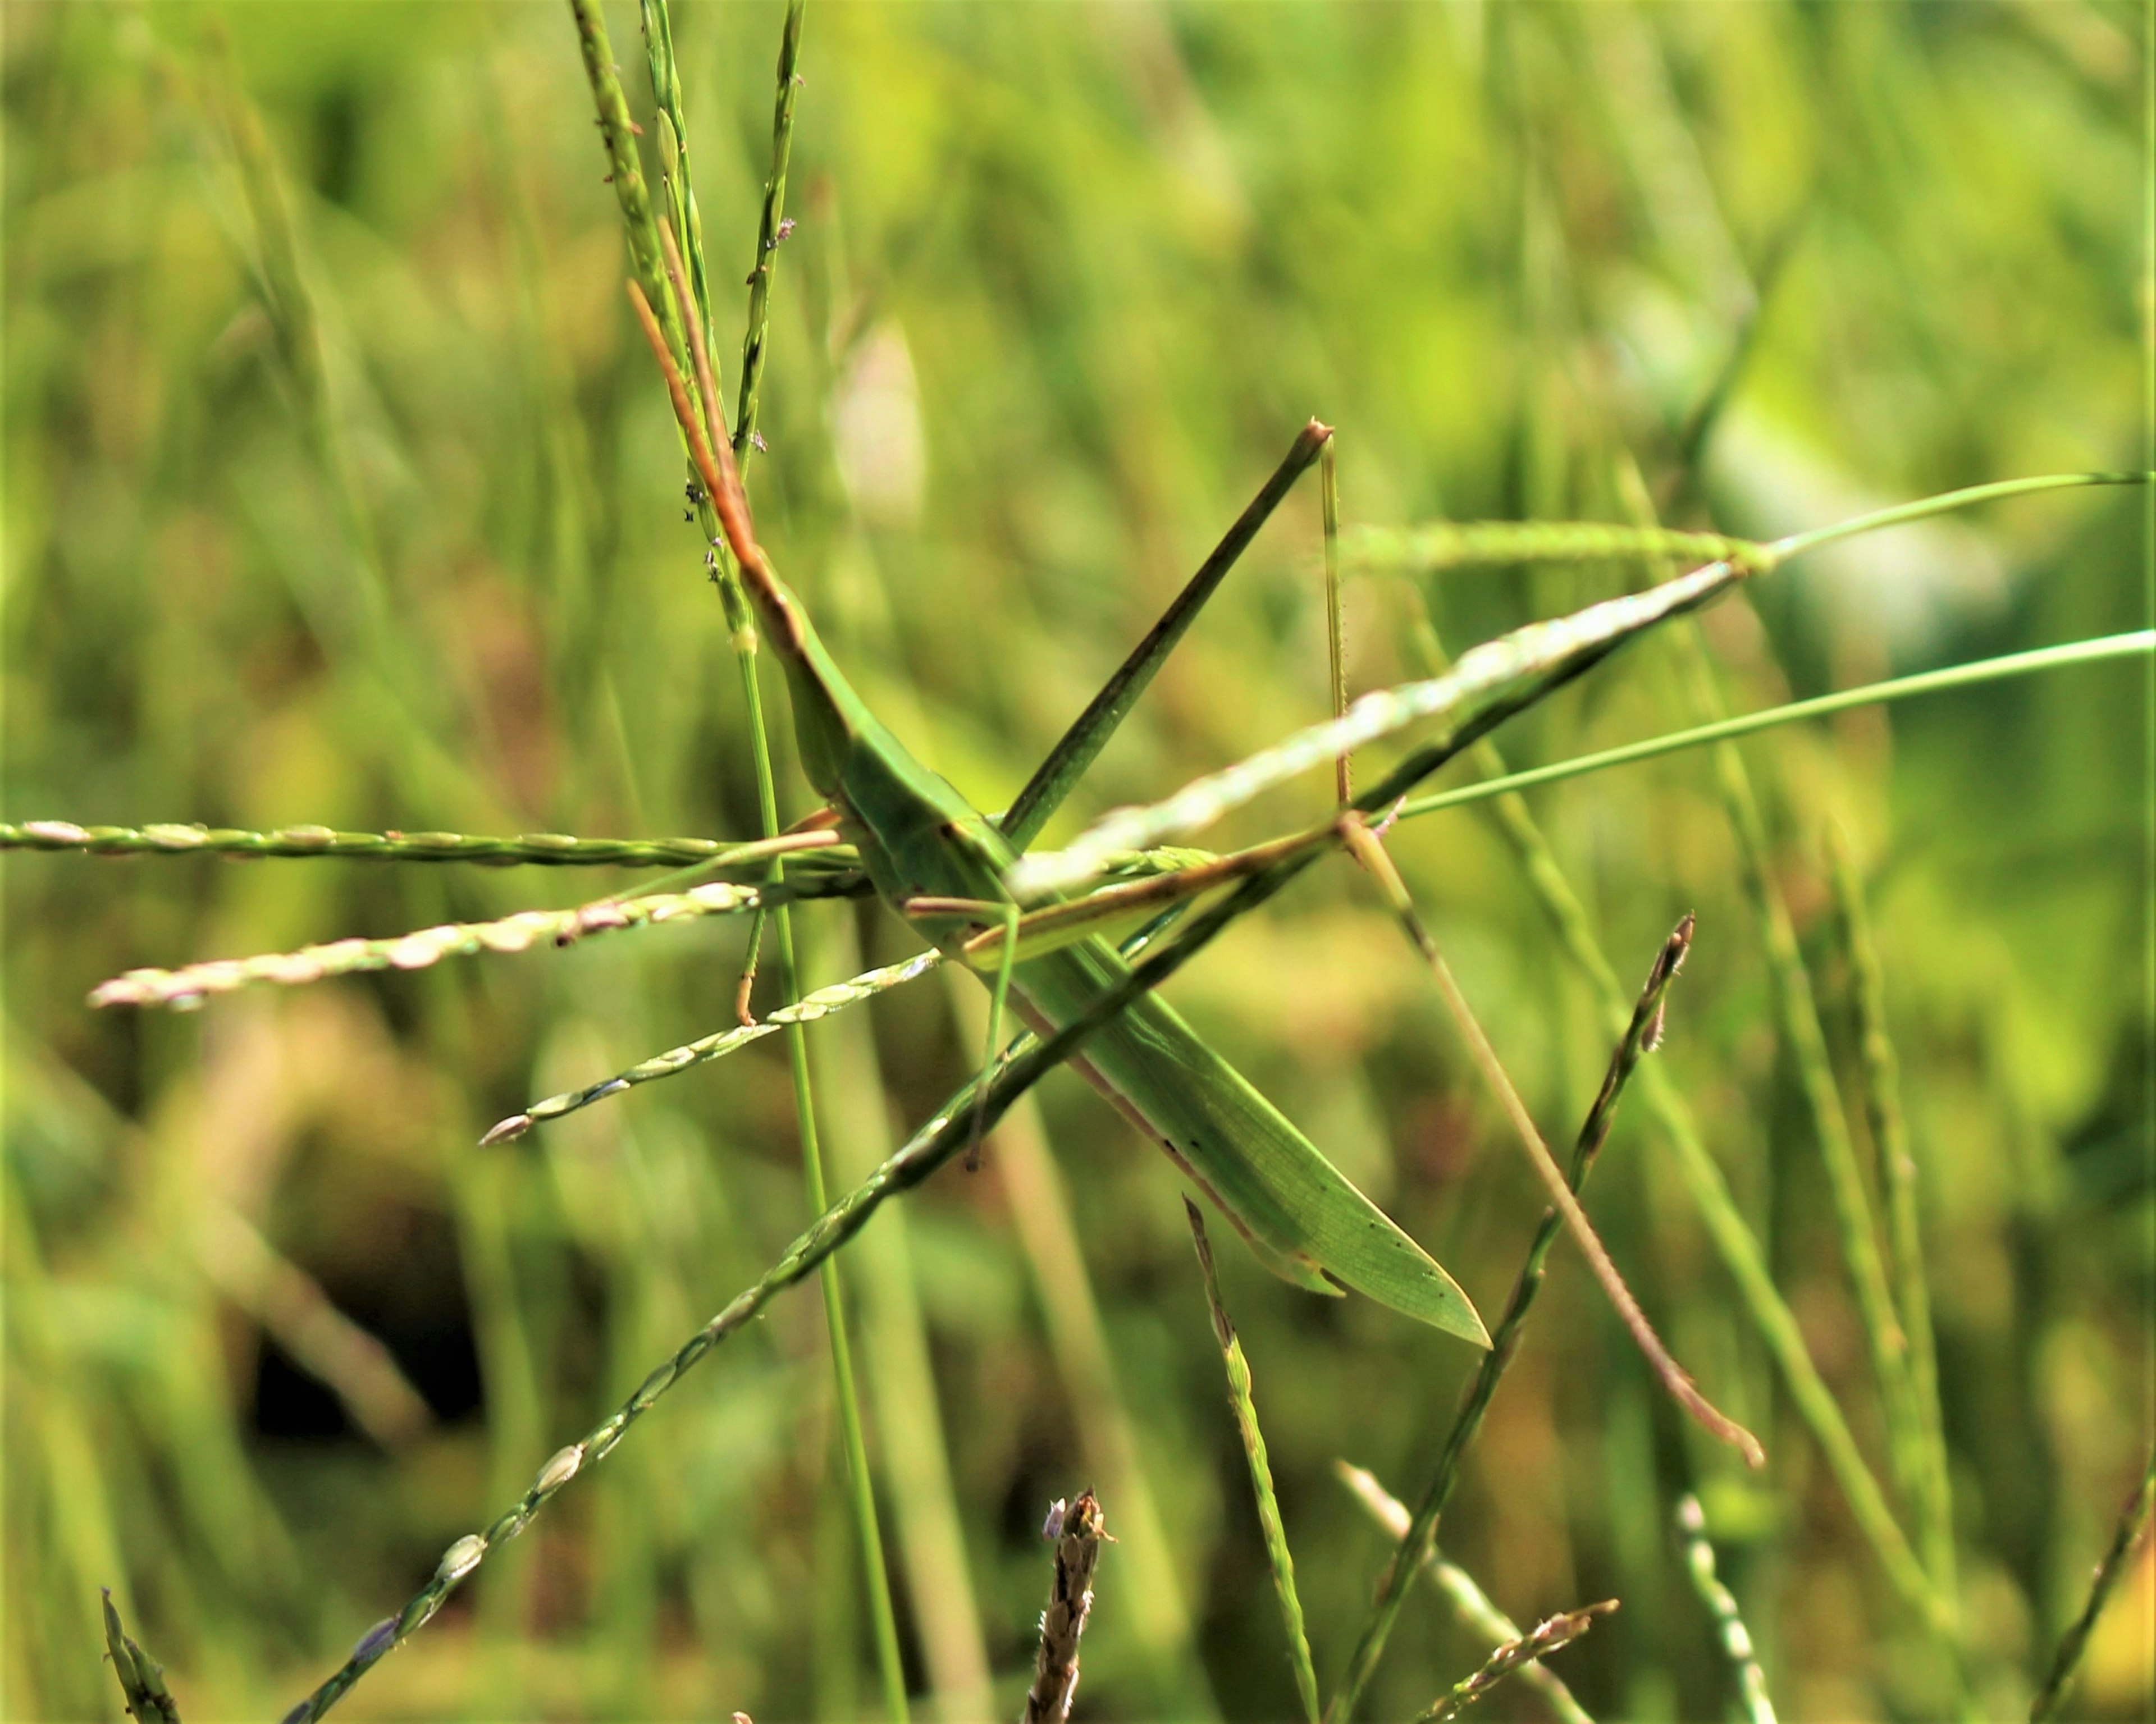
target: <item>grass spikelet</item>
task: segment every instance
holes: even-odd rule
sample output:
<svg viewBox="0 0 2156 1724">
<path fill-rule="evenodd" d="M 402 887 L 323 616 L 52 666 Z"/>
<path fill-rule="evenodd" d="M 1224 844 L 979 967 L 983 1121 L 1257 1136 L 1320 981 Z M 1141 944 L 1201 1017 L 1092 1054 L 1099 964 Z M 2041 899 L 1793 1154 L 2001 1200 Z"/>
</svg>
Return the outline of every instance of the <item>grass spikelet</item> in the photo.
<svg viewBox="0 0 2156 1724">
<path fill-rule="evenodd" d="M 1457 1686 L 1416 1720 L 1416 1724 L 1446 1724 L 1484 1697 L 1508 1676 L 1552 1655 L 1585 1634 L 1597 1619 L 1616 1611 L 1618 1600 L 1609 1599 L 1548 1618 L 1527 1634 L 1496 1649 L 1475 1674 Z"/>
<path fill-rule="evenodd" d="M 1184 1206 L 1200 1268 L 1214 1335 L 1221 1352 L 1228 1382 L 1230 1402 L 1245 1452 L 1270 1566 L 1287 1635 L 1292 1670 L 1305 1716 L 1315 1724 L 1321 1716 L 1318 1690 L 1296 1584 L 1293 1560 L 1280 1512 L 1264 1439 L 1255 1409 L 1251 1375 L 1240 1342 L 1225 1309 L 1203 1218 L 1195 1204 L 1185 1197 Z"/>
<path fill-rule="evenodd" d="M 1498 1609 L 1466 1570 L 1450 1562 L 1433 1545 L 1423 1565 L 1450 1602 L 1459 1621 L 1496 1648 L 1522 1639 L 1524 1632 Z M 1368 1470 L 1336 1459 L 1334 1472 L 1395 1542 L 1406 1538 L 1411 1526 L 1410 1512 Z M 1537 1660 L 1522 1666 L 1517 1674 L 1523 1683 L 1537 1690 L 1562 1724 L 1594 1724 L 1561 1678 Z"/>
<path fill-rule="evenodd" d="M 1380 1659 L 1415 1573 L 1433 1557 L 1440 1519 L 1500 1382 L 1517 1351 L 1525 1321 L 1543 1284 L 1546 1260 L 1565 1221 L 1554 1208 L 1544 1213 L 1487 1351 L 1466 1389 L 1429 1485 L 1379 1581 L 1370 1613 L 1327 1716 L 1345 1721 Z M 1584 1185 L 1614 1121 L 1616 1106 L 1632 1073 L 1661 1041 L 1667 992 L 1688 953 L 1694 924 L 1689 915 L 1673 931 L 1656 957 L 1575 1144 L 1567 1184 L 1573 1193 Z"/>
<path fill-rule="evenodd" d="M 166 1684 L 162 1666 L 148 1656 L 138 1643 L 126 1634 L 109 1588 L 101 1596 L 107 1652 L 123 1691 L 126 1711 L 141 1724 L 180 1724 L 180 1712 Z"/>
<path fill-rule="evenodd" d="M 1109 1541 L 1101 1510 L 1091 1491 L 1086 1491 L 1066 1506 L 1060 1500 L 1052 1506 L 1044 1533 L 1055 1546 L 1050 1596 L 1041 1618 L 1035 1674 L 1026 1698 L 1024 1724 L 1065 1724 L 1078 1686 L 1080 1644 L 1093 1601 L 1092 1583 L 1102 1543 Z"/>
<path fill-rule="evenodd" d="M 832 833 L 793 834 L 778 841 L 742 842 L 687 838 L 634 839 L 592 839 L 558 834 L 525 834 L 506 839 L 443 832 L 348 833 L 313 824 L 263 831 L 213 829 L 197 824 L 155 824 L 139 828 L 81 826 L 65 821 L 35 820 L 18 824 L 0 823 L 0 849 L 73 851 L 97 855 L 218 855 L 236 858 L 331 858 L 417 862 L 464 862 L 492 865 L 675 867 L 696 864 L 715 868 L 760 860 L 775 853 L 846 849 Z"/>
<path fill-rule="evenodd" d="M 2141 1480 L 2123 1506 L 2110 1542 L 2092 1577 L 2090 1591 L 2082 1609 L 2060 1641 L 2044 1684 L 2030 1708 L 2031 1724 L 2041 1724 L 2056 1716 L 2075 1679 L 2089 1638 L 2156 1511 L 2156 1444 L 2153 1444 Z"/>
<path fill-rule="evenodd" d="M 1678 1526 L 1685 1543 L 1685 1564 L 1695 1590 L 1715 1620 L 1717 1636 L 1738 1684 L 1746 1724 L 1776 1724 L 1776 1717 L 1750 1635 L 1740 1615 L 1736 1598 L 1717 1577 L 1713 1551 L 1707 1538 L 1704 1513 L 1696 1496 L 1688 1493 L 1680 1499 L 1676 1510 Z"/>
</svg>

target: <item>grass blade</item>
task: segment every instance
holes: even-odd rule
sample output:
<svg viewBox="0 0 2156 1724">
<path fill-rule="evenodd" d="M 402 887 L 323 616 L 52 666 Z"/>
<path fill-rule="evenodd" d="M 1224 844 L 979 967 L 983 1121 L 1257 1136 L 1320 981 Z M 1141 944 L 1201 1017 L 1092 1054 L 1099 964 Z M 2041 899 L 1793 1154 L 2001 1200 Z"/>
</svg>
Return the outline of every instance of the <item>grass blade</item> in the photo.
<svg viewBox="0 0 2156 1724">
<path fill-rule="evenodd" d="M 1686 1565 L 1696 1591 L 1716 1621 L 1717 1637 L 1738 1681 L 1746 1724 L 1776 1724 L 1776 1717 L 1751 1639 L 1732 1594 L 1717 1576 L 1714 1552 L 1705 1535 L 1705 1517 L 1697 1498 L 1687 1493 L 1679 1502 L 1677 1511 L 1680 1529 L 1685 1541 Z"/>
<path fill-rule="evenodd" d="M 1327 1715 L 1337 1724 L 1348 1721 L 1384 1650 L 1414 1574 L 1432 1559 L 1440 1519 L 1499 1383 L 1518 1351 L 1525 1321 L 1543 1282 L 1547 1258 L 1564 1222 L 1553 1208 L 1544 1213 L 1487 1351 L 1466 1392 L 1430 1480 L 1379 1582 L 1369 1614 Z M 1616 1105 L 1635 1070 L 1661 1040 L 1666 995 L 1689 949 L 1693 926 L 1689 916 L 1673 931 L 1659 953 L 1619 1040 L 1600 1088 L 1575 1144 L 1568 1183 L 1574 1193 L 1584 1184 L 1614 1121 Z"/>
<path fill-rule="evenodd" d="M 1024 850 L 1093 762 L 1203 607 L 1299 477 L 1329 443 L 1332 429 L 1312 419 L 1298 434 L 1288 454 L 1174 601 L 1062 736 L 997 824 L 1015 849 Z"/>
<path fill-rule="evenodd" d="M 1050 1603 L 1042 1614 L 1035 1675 L 1026 1698 L 1024 1724 L 1065 1724 L 1079 1683 L 1079 1646 L 1093 1600 L 1092 1579 L 1106 1533 L 1104 1518 L 1094 1494 L 1086 1491 L 1066 1507 L 1060 1499 L 1052 1507 L 1046 1535 L 1056 1542 Z"/>
<path fill-rule="evenodd" d="M 1537 1662 L 1584 1634 L 1596 1619 L 1616 1610 L 1619 1602 L 1612 1598 L 1548 1618 L 1527 1634 L 1497 1648 L 1475 1674 L 1460 1684 L 1415 1721 L 1415 1724 L 1445 1724 L 1460 1716 L 1511 1675 Z"/>
<path fill-rule="evenodd" d="M 1845 836 L 1837 829 L 1830 835 L 1831 872 L 1852 977 L 1869 1125 L 1888 1217 L 1897 1301 L 1907 1347 L 1910 1384 L 1919 1426 L 1917 1454 L 1903 1458 L 1898 1471 L 1917 1516 L 1925 1564 L 1941 1593 L 1954 1597 L 1956 1567 L 1949 1469 L 1938 1396 L 1938 1366 L 1917 1188 L 1917 1172 L 1901 1105 L 1898 1060 L 1887 1026 L 1884 980 L 1863 892 Z"/>
<path fill-rule="evenodd" d="M 1521 791 L 1859 707 L 1973 686 L 2055 669 L 2156 654 L 2156 629 L 2143 629 L 2013 654 L 1882 681 L 1790 703 L 1517 772 L 1494 772 L 1481 782 L 1410 801 L 1400 808 L 1399 818 L 1407 818 L 1496 798 L 1513 796 Z"/>
<path fill-rule="evenodd" d="M 1452 1604 L 1457 1620 L 1485 1639 L 1493 1648 L 1522 1639 L 1523 1632 L 1491 1602 L 1470 1574 L 1449 1561 L 1433 1546 L 1423 1566 Z M 1410 1526 L 1410 1513 L 1368 1470 L 1336 1460 L 1335 1473 L 1396 1542 L 1407 1537 Z M 1594 1724 L 1562 1679 L 1537 1661 L 1522 1666 L 1517 1673 L 1522 1683 L 1537 1690 L 1563 1724 Z"/>
<path fill-rule="evenodd" d="M 1280 1512 L 1263 1436 L 1256 1414 L 1251 1376 L 1240 1342 L 1224 1305 L 1204 1220 L 1196 1205 L 1185 1197 L 1184 1206 L 1200 1268 L 1214 1334 L 1222 1354 L 1229 1386 L 1230 1403 L 1248 1464 L 1254 1496 L 1288 1639 L 1292 1669 L 1305 1718 L 1317 1724 L 1321 1714 L 1318 1691 L 1296 1584 L 1293 1562 Z"/>
<path fill-rule="evenodd" d="M 2156 1445 L 2153 1445 L 2142 1479 L 2123 1507 L 2109 1546 L 2094 1573 L 2089 1594 L 2082 1611 L 2061 1639 L 2044 1684 L 2030 1709 L 2031 1724 L 2041 1724 L 2056 1716 L 2072 1682 L 2094 1627 L 2156 1511 Z"/>
</svg>

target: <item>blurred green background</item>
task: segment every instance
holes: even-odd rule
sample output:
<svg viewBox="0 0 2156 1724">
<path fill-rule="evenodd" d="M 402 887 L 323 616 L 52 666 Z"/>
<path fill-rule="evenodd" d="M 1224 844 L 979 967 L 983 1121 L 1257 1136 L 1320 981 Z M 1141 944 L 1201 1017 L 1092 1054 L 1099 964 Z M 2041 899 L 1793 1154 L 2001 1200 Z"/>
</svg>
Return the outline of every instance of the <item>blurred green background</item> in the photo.
<svg viewBox="0 0 2156 1724">
<path fill-rule="evenodd" d="M 1348 521 L 1617 517 L 1635 465 L 1681 518 L 1772 534 L 1931 490 L 2053 469 L 2146 466 L 2145 8 L 2059 0 L 1964 4 L 854 5 L 813 0 L 754 485 L 767 540 L 874 706 L 981 806 L 998 808 L 1316 413 L 1337 427 Z M 751 836 L 756 827 L 738 682 L 698 555 L 675 435 L 623 300 L 624 244 L 565 8 L 552 3 L 5 7 L 5 818 Z M 192 1720 L 275 1716 L 737 1288 L 805 1219 L 778 1040 L 488 1152 L 475 1139 L 533 1098 L 724 1025 L 743 937 L 715 921 L 296 991 L 254 990 L 187 1015 L 90 1011 L 100 978 L 139 966 L 570 904 L 638 876 L 329 862 L 9 856 L 6 863 L 6 1459 L 1 1709 L 17 1718 L 117 1718 L 95 1588 L 111 1586 Z M 2148 675 L 2111 664 L 1785 731 L 1743 747 L 1845 1085 L 1852 1085 L 1849 992 L 1821 840 L 1840 823 L 1861 862 L 1879 933 L 1922 1189 L 1978 1716 L 2025 1706 L 2057 1630 L 2076 1608 L 2152 1421 Z M 1110 1548 L 1085 1660 L 1086 1716 L 1276 1718 L 1295 1711 L 1260 1542 L 1171 1169 L 1075 1080 L 1052 1079 L 989 1152 L 886 1212 L 844 1259 L 895 1588 L 917 1697 L 1009 1715 L 1039 1612 L 1047 1501 L 1096 1485 L 1122 1542 Z M 1637 1106 L 1620 1119 L 1592 1208 L 1656 1320 L 1709 1391 L 1766 1440 L 1763 1475 L 1710 1448 L 1654 1392 L 1568 1244 L 1442 1528 L 1445 1547 L 1519 1621 L 1616 1595 L 1625 1605 L 1557 1665 L 1599 1716 L 1724 1716 L 1732 1687 L 1669 1531 L 1676 1496 L 1697 1487 L 1784 1717 L 1938 1716 L 1941 1670 L 1881 1575 Z M 814 1292 L 716 1354 L 344 1703 L 353 1717 L 845 1717 L 874 1710 L 864 1618 Z M 1173 986 L 1200 1025 L 1496 1314 L 1541 1202 L 1425 976 L 1362 877 L 1332 863 L 1242 926 Z M 1876 1472 L 1886 1473 L 1861 1332 L 1809 1116 L 1777 1028 L 1762 939 L 1702 755 L 1539 793 L 1532 801 L 1628 986 L 1687 908 L 1700 916 L 1660 1057 L 1694 1109 Z M 1736 708 L 2139 623 L 2148 614 L 2143 498 L 2069 493 L 1861 540 L 1709 614 L 1704 634 Z M 1337 1456 L 1414 1496 L 1428 1475 L 1470 1352 L 1361 1301 L 1333 1303 L 1274 1282 L 1217 1226 L 1227 1294 L 1255 1375 L 1321 1675 L 1345 1662 L 1385 1550 L 1332 1474 Z M 1314 485 L 1284 507 L 1112 747 L 1058 829 L 1236 757 L 1325 710 Z M 1568 1142 L 1609 1047 L 1512 850 L 1479 812 L 1402 828 L 1394 848 L 1542 1125 Z M 721 326 L 737 329 L 769 137 L 776 4 L 681 3 L 674 23 Z M 977 1057 L 975 999 L 935 979 L 818 1029 L 834 1178 L 851 1183 Z M 1362 581 L 1347 597 L 1358 690 L 1416 675 L 1409 621 L 1419 586 L 1449 646 L 1619 590 L 1637 571 L 1587 568 Z M 1501 737 L 1520 764 L 1692 722 L 1671 645 L 1650 641 Z M 1404 1716 L 1473 1667 L 1481 1648 L 1424 1584 L 1366 1713 Z M 2155 1608 L 2148 1553 L 2098 1635 L 2075 1711 L 2145 1717 Z M 798 918 L 814 983 L 913 948 L 874 906 L 814 906 Z M 247 174 L 273 170 L 292 217 L 297 288 L 279 285 Z M 1322 808 L 1322 774 L 1207 841 L 1281 830 Z M 1688 418 L 1750 332 L 1687 491 Z M 610 9 L 632 102 L 653 129 L 633 8 Z"/>
</svg>

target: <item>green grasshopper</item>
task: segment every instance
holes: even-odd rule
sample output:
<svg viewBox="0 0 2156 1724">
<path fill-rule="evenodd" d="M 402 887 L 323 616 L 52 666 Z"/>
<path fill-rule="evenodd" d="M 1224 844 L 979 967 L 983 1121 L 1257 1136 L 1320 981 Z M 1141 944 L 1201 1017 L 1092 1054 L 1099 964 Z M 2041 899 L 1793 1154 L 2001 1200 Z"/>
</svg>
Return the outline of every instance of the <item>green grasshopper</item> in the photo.
<svg viewBox="0 0 2156 1724">
<path fill-rule="evenodd" d="M 705 431 L 666 339 L 639 286 L 629 293 L 666 378 L 676 417 L 767 639 L 785 669 L 799 759 L 844 838 L 856 846 L 880 898 L 950 957 L 995 972 L 989 1046 L 993 1049 L 1006 993 L 1038 1034 L 1066 1026 L 1131 972 L 1098 926 L 1068 917 L 1047 939 L 1024 940 L 1016 903 L 1004 880 L 1034 819 L 1023 796 L 1007 829 L 975 809 L 952 784 L 920 763 L 865 705 L 824 647 L 797 595 L 779 579 L 759 543 L 727 439 Z M 1447 1272 L 1325 1158 L 1317 1148 L 1166 1003 L 1148 992 L 1095 1032 L 1072 1062 L 1236 1227 L 1268 1269 L 1306 1290 L 1336 1296 L 1352 1290 L 1434 1326 L 1486 1347 L 1488 1335 L 1471 1303 Z M 1305 434 L 1312 452 L 1330 434 L 1315 425 Z"/>
</svg>

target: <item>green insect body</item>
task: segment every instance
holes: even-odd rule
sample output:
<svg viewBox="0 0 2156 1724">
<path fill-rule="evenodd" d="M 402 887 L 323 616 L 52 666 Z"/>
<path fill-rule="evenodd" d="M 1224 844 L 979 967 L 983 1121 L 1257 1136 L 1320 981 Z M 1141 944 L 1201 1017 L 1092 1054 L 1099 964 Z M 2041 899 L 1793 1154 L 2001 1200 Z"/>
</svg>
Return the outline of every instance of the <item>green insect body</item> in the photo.
<svg viewBox="0 0 2156 1724">
<path fill-rule="evenodd" d="M 1471 1303 L 1447 1273 L 1322 1156 L 1317 1147 L 1157 995 L 1147 993 L 1091 1035 L 1075 1065 L 1174 1161 L 1244 1235 L 1266 1266 L 1296 1285 L 1334 1296 L 1348 1288 L 1440 1329 L 1487 1346 L 1487 1334 Z M 900 909 L 917 898 L 961 899 L 990 904 L 1010 901 L 1002 878 L 1017 855 L 998 830 L 944 779 L 922 766 L 869 711 L 829 658 L 794 595 L 757 558 L 743 562 L 750 591 L 786 669 L 801 760 L 812 783 L 831 802 L 885 902 Z M 1129 972 L 1107 939 L 1095 932 L 1029 955 L 1023 947 L 1009 979 L 1021 1011 L 1036 1030 L 1068 1023 Z M 993 921 L 959 914 L 909 915 L 910 922 L 952 956 Z"/>
</svg>

